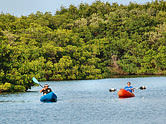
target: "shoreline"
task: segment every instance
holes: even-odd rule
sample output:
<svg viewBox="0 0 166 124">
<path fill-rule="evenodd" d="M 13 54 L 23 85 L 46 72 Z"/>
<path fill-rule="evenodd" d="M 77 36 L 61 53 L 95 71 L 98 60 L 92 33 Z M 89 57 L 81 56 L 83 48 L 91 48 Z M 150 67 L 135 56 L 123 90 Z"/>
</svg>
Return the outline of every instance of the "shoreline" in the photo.
<svg viewBox="0 0 166 124">
<path fill-rule="evenodd" d="M 166 77 L 166 75 L 113 75 L 109 77 L 106 77 L 109 78 L 136 78 L 143 77 L 141 78 L 150 77 Z M 23 93 L 21 92 L 11 92 L 7 90 L 0 89 L 0 94 L 7 93 Z M 48 80 L 51 81 L 73 81 L 71 80 Z M 98 80 L 96 79 L 87 79 L 90 80 Z M 106 78 L 102 78 L 102 79 L 106 79 Z M 25 92 L 27 92 L 26 90 Z"/>
</svg>

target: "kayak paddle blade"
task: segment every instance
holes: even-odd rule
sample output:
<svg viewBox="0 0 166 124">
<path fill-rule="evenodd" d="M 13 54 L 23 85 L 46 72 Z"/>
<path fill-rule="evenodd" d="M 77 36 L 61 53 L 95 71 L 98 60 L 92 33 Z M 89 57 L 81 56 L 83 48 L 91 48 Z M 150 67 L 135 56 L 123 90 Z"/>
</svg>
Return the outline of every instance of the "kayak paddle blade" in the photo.
<svg viewBox="0 0 166 124">
<path fill-rule="evenodd" d="M 147 88 L 145 86 L 141 86 L 139 89 L 143 90 Z"/>
<path fill-rule="evenodd" d="M 36 78 L 34 76 L 32 79 L 35 83 L 40 84 Z"/>
<path fill-rule="evenodd" d="M 32 80 L 43 88 L 43 87 L 34 76 L 32 79 Z"/>
<path fill-rule="evenodd" d="M 108 90 L 111 92 L 115 92 L 117 90 L 113 88 L 112 88 Z"/>
</svg>

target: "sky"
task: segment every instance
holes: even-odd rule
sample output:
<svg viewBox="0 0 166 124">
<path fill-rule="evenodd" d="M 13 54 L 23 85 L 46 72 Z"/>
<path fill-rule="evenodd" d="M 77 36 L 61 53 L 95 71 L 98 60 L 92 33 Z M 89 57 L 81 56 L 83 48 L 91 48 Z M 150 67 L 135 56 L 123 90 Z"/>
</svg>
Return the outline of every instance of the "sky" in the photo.
<svg viewBox="0 0 166 124">
<path fill-rule="evenodd" d="M 60 10 L 60 7 L 63 6 L 67 8 L 72 4 L 72 5 L 77 6 L 81 3 L 86 3 L 91 4 L 96 1 L 94 0 L 0 0 L 0 13 L 2 13 L 2 12 L 6 14 L 6 13 L 10 13 L 12 15 L 19 17 L 23 15 L 26 16 L 32 13 L 37 13 L 35 12 L 40 11 L 44 13 L 46 12 L 50 12 L 54 15 L 57 10 Z M 153 0 L 101 0 L 99 1 L 112 3 L 117 2 L 118 4 L 122 4 L 126 5 L 130 2 L 135 2 L 141 4 L 143 4 L 147 2 L 151 2 Z"/>
</svg>

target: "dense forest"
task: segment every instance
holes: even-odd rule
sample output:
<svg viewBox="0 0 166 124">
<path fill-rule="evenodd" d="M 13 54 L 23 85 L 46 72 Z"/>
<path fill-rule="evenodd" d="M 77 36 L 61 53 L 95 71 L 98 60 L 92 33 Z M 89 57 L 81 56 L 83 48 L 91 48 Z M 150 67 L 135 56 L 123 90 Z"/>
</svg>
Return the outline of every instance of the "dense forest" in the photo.
<svg viewBox="0 0 166 124">
<path fill-rule="evenodd" d="M 0 55 L 1 56 L 0 63 L 0 91 L 25 91 L 33 86 L 32 77 L 34 76 L 41 81 L 42 80 L 63 80 L 98 79 L 110 77 L 113 75 L 148 75 L 155 74 L 166 75 L 166 1 L 156 1 L 158 0 L 144 4 L 131 3 L 128 5 L 120 5 L 116 3 L 112 3 L 97 1 L 91 4 L 82 3 L 78 6 L 71 5 L 67 8 L 62 6 L 54 15 L 49 12 L 43 13 L 38 11 L 27 16 L 18 17 L 8 14 L 0 13 Z"/>
</svg>

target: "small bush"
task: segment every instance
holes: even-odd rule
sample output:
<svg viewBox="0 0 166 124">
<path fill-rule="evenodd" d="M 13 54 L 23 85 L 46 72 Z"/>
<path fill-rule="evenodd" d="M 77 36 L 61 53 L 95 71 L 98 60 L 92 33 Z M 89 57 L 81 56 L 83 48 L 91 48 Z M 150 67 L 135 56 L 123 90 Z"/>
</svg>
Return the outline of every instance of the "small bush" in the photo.
<svg viewBox="0 0 166 124">
<path fill-rule="evenodd" d="M 7 91 L 10 91 L 12 87 L 12 85 L 10 83 L 6 82 L 5 84 L 0 85 L 0 89 Z"/>
<path fill-rule="evenodd" d="M 15 85 L 14 87 L 14 91 L 19 92 L 25 92 L 26 90 L 27 89 L 23 86 L 19 85 Z"/>
</svg>

